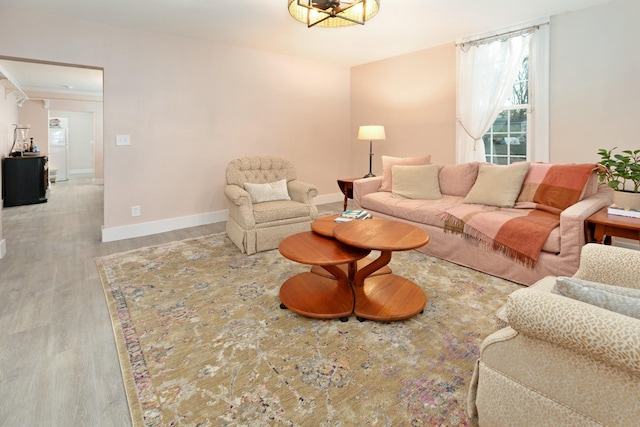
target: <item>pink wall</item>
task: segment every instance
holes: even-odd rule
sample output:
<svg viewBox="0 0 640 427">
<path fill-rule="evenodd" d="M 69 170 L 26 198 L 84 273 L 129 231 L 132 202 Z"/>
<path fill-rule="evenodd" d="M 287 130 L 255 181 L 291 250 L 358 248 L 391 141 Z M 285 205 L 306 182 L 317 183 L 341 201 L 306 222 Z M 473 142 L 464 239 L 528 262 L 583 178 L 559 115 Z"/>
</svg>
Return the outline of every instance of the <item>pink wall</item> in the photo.
<svg viewBox="0 0 640 427">
<path fill-rule="evenodd" d="M 591 162 L 599 160 L 596 154 L 599 148 L 640 149 L 640 55 L 638 55 L 640 4 L 637 0 L 618 0 L 613 2 L 576 12 L 554 16 L 551 21 L 550 132 L 550 160 L 556 162 Z"/>
<path fill-rule="evenodd" d="M 384 125 L 387 139 L 374 142 L 373 173 L 381 175 L 381 154 L 401 157 L 431 154 L 433 163 L 453 163 L 455 159 L 455 129 L 456 69 L 455 46 L 450 44 L 352 68 L 351 79 L 351 110 L 352 168 L 363 175 L 368 171 L 369 151 L 369 142 L 357 140 L 358 126 L 367 124 Z"/>
<path fill-rule="evenodd" d="M 55 19 L 0 6 L 3 24 L 0 28 L 0 55 L 104 68 L 104 184 L 105 196 L 104 227 L 109 228 L 223 211 L 227 208 L 223 193 L 226 165 L 231 158 L 252 155 L 270 155 L 287 157 L 297 165 L 299 178 L 317 185 L 320 194 L 336 194 L 338 190 L 335 179 L 350 174 L 350 157 L 343 149 L 350 139 L 349 102 L 349 69 L 300 59 L 167 35 L 140 32 L 63 18 Z M 131 136 L 132 146 L 115 146 L 115 135 L 126 134 Z M 132 205 L 141 205 L 141 217 L 130 217 Z M 25 22 L 31 23 L 28 32 L 20 25 Z"/>
</svg>

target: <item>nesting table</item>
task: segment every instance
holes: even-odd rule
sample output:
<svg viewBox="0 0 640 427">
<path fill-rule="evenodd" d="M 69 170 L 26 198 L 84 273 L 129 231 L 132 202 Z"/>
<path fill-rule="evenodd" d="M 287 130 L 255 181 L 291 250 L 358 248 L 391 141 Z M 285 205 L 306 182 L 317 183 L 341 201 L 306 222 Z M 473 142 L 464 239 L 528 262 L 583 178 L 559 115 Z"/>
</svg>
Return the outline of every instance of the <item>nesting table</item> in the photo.
<svg viewBox="0 0 640 427">
<path fill-rule="evenodd" d="M 406 223 L 375 218 L 344 223 L 335 223 L 335 216 L 318 219 L 312 225 L 312 231 L 293 235 L 283 240 L 279 246 L 280 254 L 294 261 L 314 266 L 310 271 L 296 275 L 284 282 L 280 290 L 280 298 L 284 307 L 304 316 L 323 319 L 338 318 L 345 320 L 353 313 L 360 320 L 367 319 L 385 321 L 407 319 L 423 311 L 426 304 L 426 296 L 423 290 L 410 280 L 392 273 L 388 266 L 393 252 L 419 248 L 429 242 L 429 236 L 425 231 Z M 376 259 L 365 258 L 373 250 L 380 252 Z"/>
</svg>

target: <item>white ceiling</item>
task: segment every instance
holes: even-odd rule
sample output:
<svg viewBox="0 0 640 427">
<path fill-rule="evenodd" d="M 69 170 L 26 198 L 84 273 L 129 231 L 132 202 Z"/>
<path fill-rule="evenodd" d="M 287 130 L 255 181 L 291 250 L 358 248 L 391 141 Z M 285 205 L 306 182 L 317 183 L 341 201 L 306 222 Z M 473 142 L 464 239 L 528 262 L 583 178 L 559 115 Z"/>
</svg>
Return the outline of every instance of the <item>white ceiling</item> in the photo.
<svg viewBox="0 0 640 427">
<path fill-rule="evenodd" d="M 610 0 L 380 0 L 380 12 L 363 26 L 358 25 L 344 28 L 309 28 L 289 17 L 286 0 L 58 0 L 0 0 L 0 5 L 31 10 L 56 16 L 66 16 L 121 27 L 201 39 L 348 66 L 353 66 L 453 42 L 461 38 L 502 28 L 548 16 L 605 3 Z M 64 67 L 66 80 L 49 72 L 48 68 L 29 66 L 19 69 L 14 62 L 0 61 L 0 65 L 25 88 L 51 86 L 61 91 L 61 86 L 68 85 L 93 91 L 90 81 L 96 81 L 95 76 L 85 70 L 76 76 Z"/>
</svg>

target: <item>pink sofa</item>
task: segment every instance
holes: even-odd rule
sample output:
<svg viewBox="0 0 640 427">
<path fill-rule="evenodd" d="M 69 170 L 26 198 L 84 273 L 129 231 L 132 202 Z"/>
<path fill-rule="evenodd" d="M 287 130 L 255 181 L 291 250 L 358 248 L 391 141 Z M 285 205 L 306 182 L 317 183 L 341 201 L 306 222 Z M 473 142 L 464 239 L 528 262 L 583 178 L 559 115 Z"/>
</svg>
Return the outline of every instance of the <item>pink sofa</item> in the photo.
<svg viewBox="0 0 640 427">
<path fill-rule="evenodd" d="M 593 172 L 584 186 L 578 202 L 561 211 L 559 224 L 548 236 L 534 266 L 527 266 L 516 260 L 501 253 L 488 249 L 476 240 L 444 229 L 445 220 L 442 215 L 446 209 L 460 205 L 471 190 L 478 176 L 479 163 L 466 163 L 468 164 L 439 166 L 437 177 L 441 198 L 427 200 L 399 196 L 392 191 L 381 191 L 389 188 L 389 174 L 385 173 L 385 186 L 381 189 L 383 177 L 366 178 L 354 182 L 353 192 L 355 205 L 359 208 L 368 210 L 375 217 L 397 220 L 415 225 L 427 231 L 430 237 L 430 242 L 419 250 L 427 254 L 525 285 L 530 285 L 546 276 L 571 276 L 578 270 L 581 249 L 585 243 L 584 220 L 603 207 L 611 204 L 611 193 L 610 189 L 598 184 L 597 175 Z"/>
</svg>

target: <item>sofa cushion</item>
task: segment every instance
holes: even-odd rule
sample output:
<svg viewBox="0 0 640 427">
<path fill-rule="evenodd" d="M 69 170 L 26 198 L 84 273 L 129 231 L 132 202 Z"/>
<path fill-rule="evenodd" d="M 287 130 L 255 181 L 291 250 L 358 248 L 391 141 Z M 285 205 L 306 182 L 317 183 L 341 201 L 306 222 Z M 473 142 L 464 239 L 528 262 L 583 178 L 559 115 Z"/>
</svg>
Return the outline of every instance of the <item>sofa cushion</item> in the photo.
<svg viewBox="0 0 640 427">
<path fill-rule="evenodd" d="M 593 305 L 628 316 L 640 319 L 640 290 L 598 283 L 570 277 L 558 277 L 552 292 Z"/>
<path fill-rule="evenodd" d="M 392 194 L 399 196 L 412 199 L 434 200 L 442 198 L 438 181 L 438 165 L 404 166 L 406 165 L 394 165 L 392 168 Z"/>
<path fill-rule="evenodd" d="M 463 197 L 467 195 L 473 186 L 477 178 L 479 167 L 479 162 L 471 162 L 469 163 L 451 165 L 443 165 L 439 166 L 439 182 L 440 192 L 444 194 Z"/>
<path fill-rule="evenodd" d="M 443 195 L 441 199 L 432 200 L 410 199 L 395 196 L 390 192 L 375 192 L 364 195 L 361 200 L 361 208 L 398 218 L 405 219 L 416 223 L 435 226 L 440 228 L 444 228 L 444 220 L 442 214 L 444 210 L 458 205 L 462 203 L 462 197 Z"/>
<path fill-rule="evenodd" d="M 465 198 L 463 203 L 472 204 L 477 204 L 501 207 L 513 207 L 517 198 L 520 193 L 523 181 L 529 168 L 529 162 L 513 163 L 507 166 L 502 166 L 486 164 L 480 164 L 478 172 L 478 176 L 475 183 Z"/>
<path fill-rule="evenodd" d="M 299 219 L 302 221 L 306 220 L 310 222 L 311 220 L 311 210 L 309 204 L 292 201 L 286 201 L 281 200 L 277 201 L 271 201 L 257 204 L 253 206 L 253 214 L 257 226 L 275 221 L 280 221 L 295 218 Z"/>
<path fill-rule="evenodd" d="M 392 192 L 392 166 L 397 165 L 429 165 L 431 160 L 431 155 L 427 155 L 422 157 L 408 157 L 402 158 L 383 155 L 381 158 L 382 162 L 383 174 L 381 186 L 379 190 L 380 191 Z"/>
<path fill-rule="evenodd" d="M 274 182 L 259 184 L 246 182 L 242 185 L 249 194 L 253 203 L 260 203 L 269 201 L 284 200 L 291 200 L 288 192 L 286 179 L 282 179 Z"/>
</svg>

